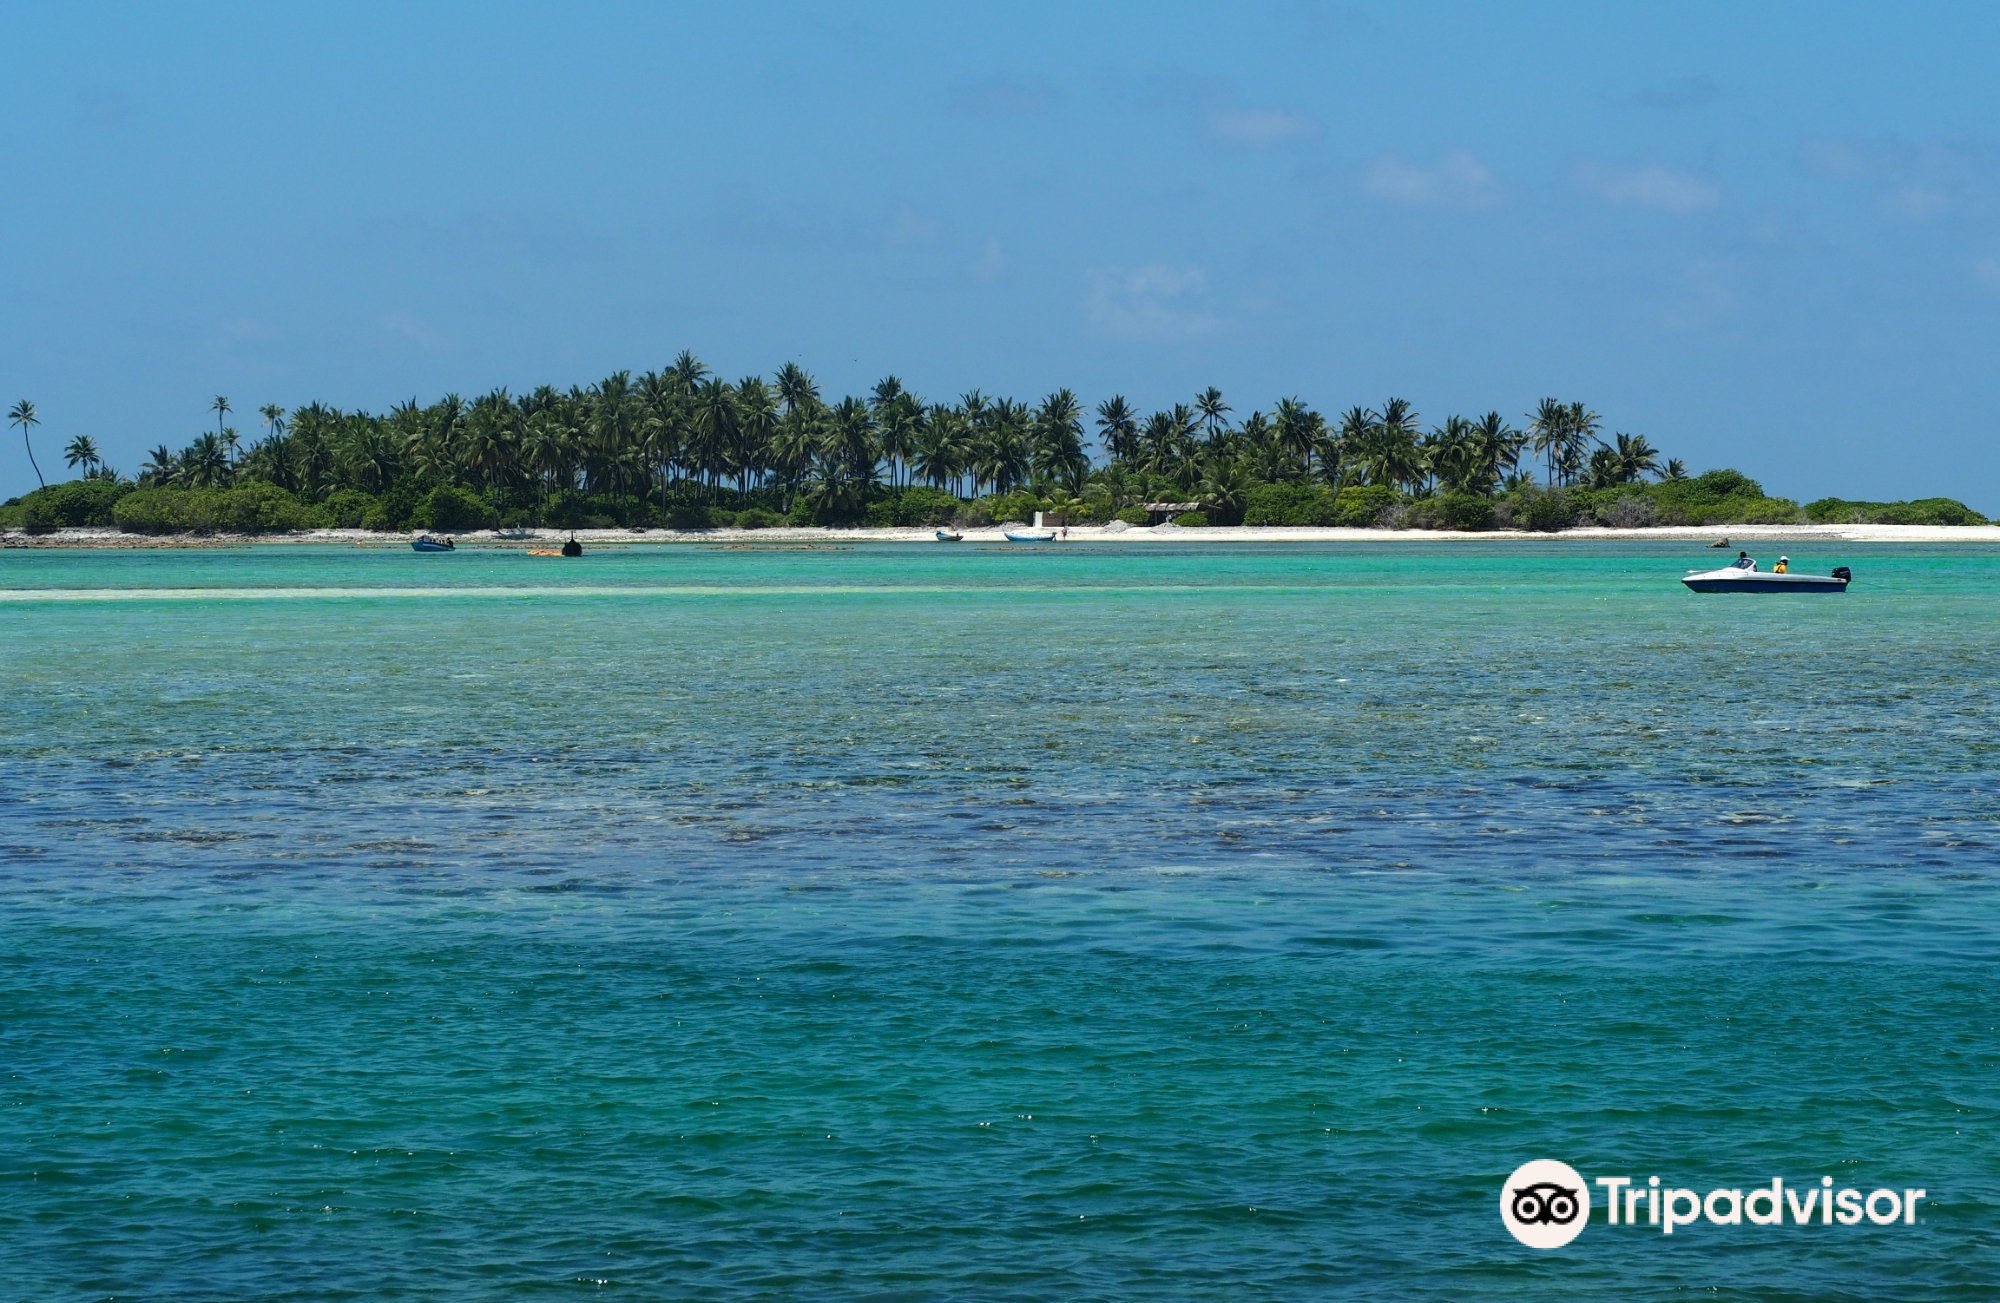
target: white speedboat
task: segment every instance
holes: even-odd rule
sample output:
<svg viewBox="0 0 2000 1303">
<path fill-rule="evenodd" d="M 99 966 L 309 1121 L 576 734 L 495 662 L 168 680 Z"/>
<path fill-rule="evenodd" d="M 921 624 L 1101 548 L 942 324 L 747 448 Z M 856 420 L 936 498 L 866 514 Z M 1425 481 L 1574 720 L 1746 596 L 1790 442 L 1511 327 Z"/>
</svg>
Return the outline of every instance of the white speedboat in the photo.
<svg viewBox="0 0 2000 1303">
<path fill-rule="evenodd" d="M 1844 566 L 1834 568 L 1830 575 L 1813 575 L 1793 572 L 1781 573 L 1748 570 L 1731 566 L 1713 570 L 1688 573 L 1681 582 L 1693 591 L 1701 593 L 1742 593 L 1844 592 L 1852 578 L 1850 569 Z"/>
<path fill-rule="evenodd" d="M 1054 530 L 1043 530 L 1025 529 L 1004 531 L 1004 536 L 1007 541 L 1014 543 L 1046 543 L 1055 541 L 1058 537 Z"/>
</svg>

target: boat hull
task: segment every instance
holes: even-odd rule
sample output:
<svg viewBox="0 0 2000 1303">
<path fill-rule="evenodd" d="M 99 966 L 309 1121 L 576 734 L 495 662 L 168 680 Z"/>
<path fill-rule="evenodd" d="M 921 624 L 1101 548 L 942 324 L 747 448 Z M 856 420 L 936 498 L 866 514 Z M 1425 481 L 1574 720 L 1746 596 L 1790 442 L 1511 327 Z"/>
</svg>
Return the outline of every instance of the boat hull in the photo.
<svg viewBox="0 0 2000 1303">
<path fill-rule="evenodd" d="M 1009 532 L 1004 534 L 1007 541 L 1014 543 L 1047 543 L 1057 540 L 1054 532 L 1039 532 L 1019 533 Z"/>
<path fill-rule="evenodd" d="M 411 543 L 413 550 L 420 553 L 446 553 L 455 551 L 455 547 L 450 547 L 440 544 L 419 541 Z"/>
<path fill-rule="evenodd" d="M 1711 572 L 1686 576 L 1681 582 L 1692 591 L 1702 593 L 1839 593 L 1846 591 L 1849 580 L 1828 576 L 1755 572 L 1745 573 Z"/>
</svg>

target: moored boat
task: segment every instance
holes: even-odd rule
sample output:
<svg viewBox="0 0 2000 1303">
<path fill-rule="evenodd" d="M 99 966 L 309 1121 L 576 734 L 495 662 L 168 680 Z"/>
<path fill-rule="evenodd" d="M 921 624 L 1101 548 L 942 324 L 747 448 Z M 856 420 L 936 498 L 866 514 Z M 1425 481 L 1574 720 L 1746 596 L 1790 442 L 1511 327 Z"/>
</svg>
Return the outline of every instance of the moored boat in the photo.
<svg viewBox="0 0 2000 1303">
<path fill-rule="evenodd" d="M 935 531 L 936 542 L 958 542 L 963 541 L 963 533 L 951 532 L 941 529 Z"/>
<path fill-rule="evenodd" d="M 411 546 L 415 552 L 450 552 L 455 551 L 455 543 L 448 537 L 441 540 L 427 535 L 423 535 L 412 541 Z"/>
<path fill-rule="evenodd" d="M 1703 593 L 1742 593 L 1845 592 L 1853 576 L 1849 567 L 1835 567 L 1830 575 L 1818 575 L 1756 571 L 1732 566 L 1708 571 L 1688 573 L 1681 582 L 1692 591 Z"/>
<path fill-rule="evenodd" d="M 1004 536 L 1007 541 L 1015 543 L 1044 543 L 1056 541 L 1057 535 L 1054 530 L 1038 530 L 1028 529 L 1016 531 L 1005 531 Z"/>
</svg>

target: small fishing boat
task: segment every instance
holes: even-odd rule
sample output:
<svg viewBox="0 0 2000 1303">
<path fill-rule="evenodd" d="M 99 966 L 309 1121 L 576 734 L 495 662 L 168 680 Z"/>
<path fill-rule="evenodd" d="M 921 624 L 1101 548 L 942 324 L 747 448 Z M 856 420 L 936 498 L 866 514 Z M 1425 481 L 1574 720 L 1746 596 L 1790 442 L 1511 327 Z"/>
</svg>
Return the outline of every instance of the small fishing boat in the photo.
<svg viewBox="0 0 2000 1303">
<path fill-rule="evenodd" d="M 963 533 L 951 532 L 941 529 L 935 531 L 936 541 L 943 543 L 949 542 L 953 543 L 963 541 Z"/>
<path fill-rule="evenodd" d="M 1004 536 L 1007 541 L 1014 543 L 1048 543 L 1057 540 L 1057 533 L 1052 530 L 1043 530 L 1026 529 L 1015 531 L 1005 531 Z"/>
<path fill-rule="evenodd" d="M 414 551 L 421 553 L 432 552 L 450 552 L 455 551 L 455 543 L 448 537 L 441 540 L 427 535 L 423 535 L 412 541 L 411 545 Z"/>
<path fill-rule="evenodd" d="M 1851 570 L 1846 566 L 1835 567 L 1829 575 L 1755 571 L 1732 566 L 1703 572 L 1690 572 L 1680 581 L 1691 590 L 1700 593 L 1743 593 L 1845 592 L 1852 578 Z"/>
</svg>

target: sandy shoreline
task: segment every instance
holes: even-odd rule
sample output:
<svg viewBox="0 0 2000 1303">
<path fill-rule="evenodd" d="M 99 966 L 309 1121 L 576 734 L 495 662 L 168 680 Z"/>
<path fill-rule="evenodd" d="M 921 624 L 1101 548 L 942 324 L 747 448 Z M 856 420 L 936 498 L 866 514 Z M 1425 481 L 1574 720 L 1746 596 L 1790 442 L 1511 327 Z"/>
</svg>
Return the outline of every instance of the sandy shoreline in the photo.
<svg viewBox="0 0 2000 1303">
<path fill-rule="evenodd" d="M 1703 527 L 1573 528 L 1551 533 L 1504 530 L 1465 532 L 1411 529 L 1291 527 L 1141 527 L 1071 526 L 1066 543 L 1238 543 L 1555 542 L 1646 541 L 1709 544 L 1724 538 L 1739 546 L 1813 543 L 2000 544 L 2000 525 L 1947 527 L 1870 524 L 1836 525 L 1755 525 Z M 160 549 L 313 544 L 332 546 L 402 548 L 416 535 L 337 529 L 261 535 L 156 536 L 125 534 L 113 529 L 67 529 L 34 536 L 18 529 L 0 533 L 0 548 Z M 933 529 L 782 527 L 759 529 L 666 530 L 586 529 L 574 531 L 585 546 L 667 544 L 763 546 L 845 545 L 883 542 L 936 544 Z M 501 537 L 490 530 L 453 535 L 461 546 L 492 548 L 551 547 L 569 532 L 544 528 L 524 537 Z M 1001 526 L 962 529 L 965 544 L 1004 544 Z"/>
</svg>

